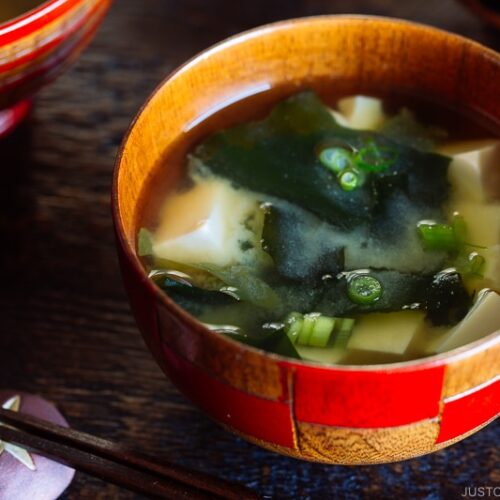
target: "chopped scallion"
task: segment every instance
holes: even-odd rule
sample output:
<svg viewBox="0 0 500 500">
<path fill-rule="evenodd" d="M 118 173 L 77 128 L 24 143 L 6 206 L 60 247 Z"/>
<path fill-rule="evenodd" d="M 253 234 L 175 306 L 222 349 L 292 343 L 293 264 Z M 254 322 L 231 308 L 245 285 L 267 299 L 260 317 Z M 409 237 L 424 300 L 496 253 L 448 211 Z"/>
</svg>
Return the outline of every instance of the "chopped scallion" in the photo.
<svg viewBox="0 0 500 500">
<path fill-rule="evenodd" d="M 485 258 L 477 252 L 471 252 L 468 256 L 468 260 L 470 268 L 470 273 L 478 276 L 482 276 L 484 270 L 485 262 Z"/>
<path fill-rule="evenodd" d="M 301 345 L 308 345 L 312 334 L 316 319 L 317 314 L 312 313 L 304 316 L 303 323 L 302 327 L 297 340 L 297 343 Z"/>
<path fill-rule="evenodd" d="M 346 348 L 354 326 L 355 320 L 351 318 L 341 318 L 337 320 L 339 325 L 334 341 L 333 346 L 335 348 L 345 349 Z"/>
<path fill-rule="evenodd" d="M 432 222 L 423 221 L 418 223 L 417 228 L 424 245 L 427 250 L 437 250 L 456 251 L 459 245 L 454 229 L 451 225 Z"/>
<path fill-rule="evenodd" d="M 327 147 L 320 152 L 318 157 L 321 163 L 327 168 L 335 173 L 338 173 L 347 168 L 352 166 L 352 156 L 351 152 L 343 148 L 339 147 Z"/>
<path fill-rule="evenodd" d="M 325 316 L 318 313 L 312 313 L 304 315 L 293 311 L 287 318 L 285 322 L 285 331 L 292 342 L 303 346 L 320 347 L 326 347 L 336 324 L 336 318 Z"/>
<path fill-rule="evenodd" d="M 398 160 L 398 151 L 392 148 L 377 145 L 373 140 L 368 145 L 358 151 L 354 158 L 354 163 L 357 168 L 370 172 L 380 172 L 386 170 Z"/>
<path fill-rule="evenodd" d="M 339 173 L 338 178 L 340 185 L 344 191 L 351 191 L 357 188 L 361 183 L 359 174 L 352 169 L 347 169 Z"/>
<path fill-rule="evenodd" d="M 285 330 L 292 343 L 296 343 L 298 337 L 303 325 L 303 315 L 297 312 L 293 312 L 287 317 L 285 324 Z"/>
<path fill-rule="evenodd" d="M 336 321 L 335 319 L 330 317 L 324 316 L 318 316 L 315 320 L 311 336 L 310 336 L 308 345 L 315 347 L 324 347 L 327 345 L 335 325 Z"/>
<path fill-rule="evenodd" d="M 348 278 L 348 295 L 350 300 L 356 304 L 367 305 L 377 302 L 380 298 L 383 290 L 380 281 L 374 277 L 367 274 L 355 274 Z"/>
<path fill-rule="evenodd" d="M 469 252 L 463 249 L 457 256 L 453 263 L 453 267 L 464 277 L 483 277 L 484 268 L 486 264 L 486 260 L 482 255 L 475 251 Z"/>
</svg>

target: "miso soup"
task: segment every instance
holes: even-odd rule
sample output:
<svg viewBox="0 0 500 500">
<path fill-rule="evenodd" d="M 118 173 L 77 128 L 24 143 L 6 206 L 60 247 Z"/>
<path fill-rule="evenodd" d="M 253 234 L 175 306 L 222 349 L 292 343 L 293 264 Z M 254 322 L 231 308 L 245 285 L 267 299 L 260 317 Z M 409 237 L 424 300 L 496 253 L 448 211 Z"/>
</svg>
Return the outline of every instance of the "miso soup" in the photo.
<svg viewBox="0 0 500 500">
<path fill-rule="evenodd" d="M 2 0 L 0 3 L 0 23 L 4 22 L 17 17 L 35 8 L 44 3 L 47 0 Z"/>
<path fill-rule="evenodd" d="M 494 126 L 477 123 L 475 119 L 413 98 L 362 95 L 338 96 L 324 85 L 314 91 L 275 91 L 242 101 L 200 122 L 174 149 L 168 151 L 141 195 L 137 249 L 152 280 L 171 298 L 214 332 L 259 348 L 296 359 L 337 364 L 374 364 L 404 361 L 442 353 L 489 335 L 500 328 L 500 145 Z M 184 172 L 174 190 L 165 187 L 171 180 L 172 172 Z"/>
</svg>

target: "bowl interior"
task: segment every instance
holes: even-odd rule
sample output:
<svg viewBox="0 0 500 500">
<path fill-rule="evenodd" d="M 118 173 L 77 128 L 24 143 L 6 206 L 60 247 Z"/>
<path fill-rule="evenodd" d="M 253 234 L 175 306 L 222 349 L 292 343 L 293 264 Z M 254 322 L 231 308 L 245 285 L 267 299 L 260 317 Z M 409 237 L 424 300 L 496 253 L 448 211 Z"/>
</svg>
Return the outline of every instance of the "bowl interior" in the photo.
<svg viewBox="0 0 500 500">
<path fill-rule="evenodd" d="M 410 23 L 378 18 L 331 16 L 283 22 L 253 30 L 221 43 L 185 64 L 164 82 L 145 105 L 131 128 L 118 161 L 115 180 L 115 216 L 119 235 L 130 259 L 140 272 L 140 264 L 134 252 L 141 192 L 154 171 L 177 142 L 194 128 L 202 135 L 204 130 L 200 123 L 204 122 L 208 130 L 228 123 L 215 123 L 208 118 L 219 110 L 246 97 L 261 93 L 271 100 L 303 87 L 316 87 L 327 81 L 336 87 L 339 94 L 351 92 L 396 91 L 437 101 L 450 107 L 471 112 L 476 116 L 500 124 L 500 102 L 496 82 L 500 73 L 500 57 L 494 52 L 466 39 L 438 30 Z M 170 166 L 163 170 L 166 188 L 174 186 L 182 175 L 181 169 Z"/>
</svg>

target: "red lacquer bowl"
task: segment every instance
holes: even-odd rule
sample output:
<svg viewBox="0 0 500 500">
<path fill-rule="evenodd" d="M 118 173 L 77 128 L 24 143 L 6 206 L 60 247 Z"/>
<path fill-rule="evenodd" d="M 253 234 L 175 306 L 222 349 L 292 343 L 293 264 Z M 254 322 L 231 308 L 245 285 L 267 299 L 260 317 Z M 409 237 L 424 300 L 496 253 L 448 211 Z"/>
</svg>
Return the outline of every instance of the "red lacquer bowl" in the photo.
<svg viewBox="0 0 500 500">
<path fill-rule="evenodd" d="M 257 29 L 225 41 L 188 62 L 163 82 L 140 112 L 126 138 L 117 162 L 113 191 L 113 211 L 122 270 L 131 305 L 146 342 L 161 367 L 183 393 L 215 420 L 254 443 L 299 458 L 329 463 L 360 464 L 389 462 L 429 453 L 461 440 L 493 420 L 499 412 L 499 391 L 500 332 L 446 354 L 394 365 L 352 366 L 328 366 L 290 360 L 254 349 L 209 331 L 157 289 L 147 277 L 135 252 L 138 200 L 147 179 L 175 141 L 203 117 L 240 98 L 291 81 L 302 87 L 307 81 L 328 78 L 342 89 L 393 88 L 426 96 L 500 122 L 500 95 L 498 91 L 500 55 L 471 41 L 433 28 L 387 19 L 333 16 L 283 22 Z M 182 173 L 171 164 L 165 167 L 165 181 L 174 186 Z"/>
<path fill-rule="evenodd" d="M 11 131 L 27 114 L 31 106 L 31 99 L 37 90 L 55 78 L 76 59 L 92 38 L 110 5 L 111 0 L 47 0 L 41 6 L 5 23 L 0 23 L 0 137 Z"/>
</svg>

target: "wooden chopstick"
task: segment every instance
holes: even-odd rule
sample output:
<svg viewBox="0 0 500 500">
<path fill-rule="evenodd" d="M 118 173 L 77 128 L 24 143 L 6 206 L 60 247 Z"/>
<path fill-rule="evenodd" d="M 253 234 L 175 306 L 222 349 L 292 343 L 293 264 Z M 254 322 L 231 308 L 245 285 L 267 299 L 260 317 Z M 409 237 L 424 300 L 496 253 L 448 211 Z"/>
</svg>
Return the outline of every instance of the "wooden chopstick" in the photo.
<svg viewBox="0 0 500 500">
<path fill-rule="evenodd" d="M 207 474 L 192 470 L 138 453 L 125 446 L 85 433 L 64 427 L 27 415 L 0 408 L 0 422 L 13 427 L 0 426 L 0 440 L 21 446 L 31 451 L 112 483 L 153 497 L 177 499 L 198 499 L 217 498 L 230 500 L 259 498 L 254 492 L 242 486 Z"/>
</svg>

